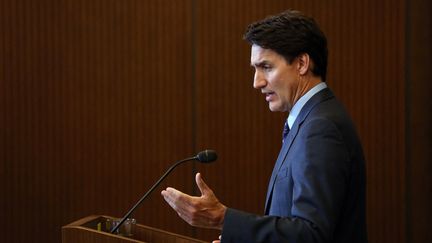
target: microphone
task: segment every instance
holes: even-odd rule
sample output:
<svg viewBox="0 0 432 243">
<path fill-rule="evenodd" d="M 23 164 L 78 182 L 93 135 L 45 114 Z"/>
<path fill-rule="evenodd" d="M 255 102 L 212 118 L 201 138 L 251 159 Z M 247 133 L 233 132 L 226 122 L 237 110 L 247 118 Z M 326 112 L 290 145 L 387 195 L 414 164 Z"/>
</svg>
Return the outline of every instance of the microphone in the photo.
<svg viewBox="0 0 432 243">
<path fill-rule="evenodd" d="M 203 163 L 210 163 L 216 160 L 217 158 L 217 153 L 213 150 L 205 150 L 203 151 L 198 153 L 196 157 L 198 161 L 202 162 Z"/>
<path fill-rule="evenodd" d="M 206 150 L 199 152 L 196 156 L 184 159 L 177 162 L 170 167 L 159 179 L 145 194 L 124 216 L 120 221 L 111 231 L 111 233 L 113 233 L 117 231 L 120 227 L 126 220 L 134 211 L 148 196 L 170 173 L 174 168 L 183 163 L 188 161 L 197 160 L 201 162 L 202 163 L 210 163 L 216 160 L 217 158 L 217 153 L 213 150 Z"/>
</svg>

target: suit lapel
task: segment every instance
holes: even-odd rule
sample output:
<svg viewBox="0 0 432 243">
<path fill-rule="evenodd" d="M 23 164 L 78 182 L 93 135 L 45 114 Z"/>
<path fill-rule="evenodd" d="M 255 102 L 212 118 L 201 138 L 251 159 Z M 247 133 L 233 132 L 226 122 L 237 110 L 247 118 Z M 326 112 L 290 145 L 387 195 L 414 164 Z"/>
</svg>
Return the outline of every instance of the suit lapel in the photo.
<svg viewBox="0 0 432 243">
<path fill-rule="evenodd" d="M 280 152 L 277 159 L 269 182 L 266 199 L 265 208 L 265 214 L 268 215 L 270 208 L 270 204 L 272 196 L 274 185 L 278 172 L 281 168 L 284 162 L 290 148 L 294 140 L 298 133 L 300 127 L 303 122 L 312 109 L 318 104 L 333 97 L 334 97 L 331 91 L 327 88 L 326 88 L 316 94 L 306 103 L 302 109 L 288 134 L 288 135 L 283 144 Z"/>
<path fill-rule="evenodd" d="M 275 164 L 270 180 L 267 192 L 265 208 L 265 214 L 267 215 L 269 212 L 269 205 L 273 191 L 273 187 L 276 180 L 276 176 L 282 165 L 285 160 L 285 158 L 287 155 L 293 141 L 298 131 L 298 126 L 293 126 L 293 127 L 289 132 L 283 144 Z"/>
</svg>

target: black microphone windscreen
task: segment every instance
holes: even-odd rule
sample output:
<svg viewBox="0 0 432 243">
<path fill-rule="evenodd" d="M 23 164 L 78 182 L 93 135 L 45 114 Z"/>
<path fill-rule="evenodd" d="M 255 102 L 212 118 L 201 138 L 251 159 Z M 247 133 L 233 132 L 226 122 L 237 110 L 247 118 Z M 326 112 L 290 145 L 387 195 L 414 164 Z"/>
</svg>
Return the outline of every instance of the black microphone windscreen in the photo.
<svg viewBox="0 0 432 243">
<path fill-rule="evenodd" d="M 205 163 L 209 163 L 215 161 L 217 159 L 217 155 L 216 151 L 212 150 L 206 150 L 199 152 L 197 155 L 198 160 L 201 162 Z"/>
</svg>

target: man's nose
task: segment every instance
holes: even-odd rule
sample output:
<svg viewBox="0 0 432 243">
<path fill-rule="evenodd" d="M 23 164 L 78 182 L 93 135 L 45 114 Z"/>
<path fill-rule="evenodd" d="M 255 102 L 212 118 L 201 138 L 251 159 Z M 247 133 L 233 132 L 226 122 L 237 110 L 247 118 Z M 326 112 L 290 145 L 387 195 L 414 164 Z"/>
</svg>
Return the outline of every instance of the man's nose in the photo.
<svg viewBox="0 0 432 243">
<path fill-rule="evenodd" d="M 255 72 L 253 86 L 256 89 L 260 89 L 266 86 L 266 80 L 259 72 Z"/>
</svg>

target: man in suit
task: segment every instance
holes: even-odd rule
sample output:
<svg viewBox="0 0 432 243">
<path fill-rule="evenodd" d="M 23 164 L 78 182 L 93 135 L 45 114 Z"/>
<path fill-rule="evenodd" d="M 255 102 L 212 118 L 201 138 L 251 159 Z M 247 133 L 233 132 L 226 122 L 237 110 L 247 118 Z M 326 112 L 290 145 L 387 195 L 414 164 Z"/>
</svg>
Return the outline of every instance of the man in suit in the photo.
<svg viewBox="0 0 432 243">
<path fill-rule="evenodd" d="M 251 45 L 251 65 L 255 68 L 254 87 L 263 93 L 271 111 L 289 112 L 283 133 L 283 143 L 269 183 L 264 216 L 258 216 L 227 207 L 220 202 L 198 173 L 196 177 L 197 184 L 202 193 L 202 197 L 192 197 L 172 188 L 168 188 L 162 192 L 163 197 L 183 219 L 193 226 L 222 229 L 221 242 L 306 242 L 359 243 L 367 242 L 365 207 L 365 164 L 362 149 L 354 127 L 347 113 L 325 83 L 327 64 L 327 43 L 326 38 L 313 19 L 305 16 L 300 12 L 290 10 L 249 25 L 244 37 Z"/>
</svg>

